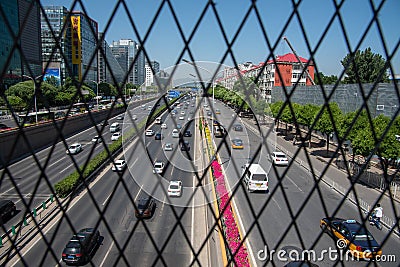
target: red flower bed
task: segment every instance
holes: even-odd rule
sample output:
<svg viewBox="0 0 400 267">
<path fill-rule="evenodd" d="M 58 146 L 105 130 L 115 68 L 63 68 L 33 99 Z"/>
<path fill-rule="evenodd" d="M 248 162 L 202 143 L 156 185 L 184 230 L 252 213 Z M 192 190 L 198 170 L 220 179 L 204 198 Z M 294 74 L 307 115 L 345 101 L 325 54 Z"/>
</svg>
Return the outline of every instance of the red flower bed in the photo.
<svg viewBox="0 0 400 267">
<path fill-rule="evenodd" d="M 215 180 L 216 187 L 216 191 L 218 202 L 218 206 L 222 223 L 223 221 L 225 235 L 229 248 L 232 254 L 236 254 L 234 258 L 234 262 L 236 266 L 249 266 L 248 253 L 246 249 L 243 244 L 241 246 L 241 239 L 238 228 L 232 209 L 228 192 L 226 186 L 224 177 L 222 173 L 222 169 L 220 165 L 216 159 L 211 164 L 213 172 L 213 176 Z"/>
</svg>

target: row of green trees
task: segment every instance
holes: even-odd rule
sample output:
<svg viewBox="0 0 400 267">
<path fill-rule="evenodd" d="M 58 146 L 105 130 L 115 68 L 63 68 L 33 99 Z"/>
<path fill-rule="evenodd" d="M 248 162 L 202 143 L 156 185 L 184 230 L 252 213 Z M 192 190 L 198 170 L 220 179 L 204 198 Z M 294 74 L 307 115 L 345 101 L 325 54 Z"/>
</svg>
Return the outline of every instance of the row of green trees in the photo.
<svg viewBox="0 0 400 267">
<path fill-rule="evenodd" d="M 277 102 L 270 105 L 270 114 L 278 120 L 285 122 L 287 124 L 294 124 L 297 129 L 300 129 L 300 125 L 306 126 L 309 129 L 317 130 L 325 135 L 327 139 L 327 149 L 329 149 L 329 135 L 334 134 L 341 140 L 350 140 L 353 154 L 365 157 L 375 154 L 386 160 L 387 164 L 391 160 L 397 160 L 400 156 L 400 142 L 396 139 L 396 135 L 400 133 L 400 115 L 393 120 L 385 115 L 380 115 L 374 118 L 370 117 L 365 109 L 344 114 L 340 109 L 336 103 L 330 103 L 326 106 L 319 106 L 310 104 L 302 105 L 296 103 L 286 104 L 283 102 Z"/>
<path fill-rule="evenodd" d="M 96 83 L 88 84 L 83 84 L 80 88 L 80 92 L 77 92 L 79 85 L 75 83 L 71 78 L 67 78 L 62 86 L 57 86 L 57 80 L 49 78 L 42 82 L 39 88 L 36 88 L 37 104 L 38 108 L 60 106 L 68 105 L 79 102 L 88 102 L 96 97 Z M 34 106 L 33 105 L 34 94 L 35 88 L 32 80 L 26 80 L 11 86 L 5 91 L 5 97 L 10 105 L 12 106 L 15 111 L 22 111 Z M 100 82 L 98 85 L 99 95 L 114 97 L 120 97 L 124 92 L 120 94 L 114 85 L 104 82 Z M 7 106 L 4 97 L 0 97 L 0 106 Z M 135 86 L 131 84 L 126 84 L 126 90 L 130 90 L 135 88 Z M 123 88 L 123 86 L 119 84 L 119 88 Z"/>
</svg>

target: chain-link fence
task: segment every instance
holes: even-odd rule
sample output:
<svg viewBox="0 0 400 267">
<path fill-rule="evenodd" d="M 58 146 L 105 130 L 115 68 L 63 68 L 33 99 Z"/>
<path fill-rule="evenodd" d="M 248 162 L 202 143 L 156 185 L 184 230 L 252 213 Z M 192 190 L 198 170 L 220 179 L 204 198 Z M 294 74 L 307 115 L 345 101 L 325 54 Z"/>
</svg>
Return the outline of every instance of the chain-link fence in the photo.
<svg viewBox="0 0 400 267">
<path fill-rule="evenodd" d="M 386 143 L 386 137 L 396 134 L 393 129 L 398 129 L 399 91 L 397 83 L 381 83 L 387 70 L 394 76 L 394 59 L 399 49 L 399 36 L 387 46 L 380 22 L 388 7 L 399 6 L 389 1 L 368 2 L 371 15 L 361 33 L 360 41 L 351 46 L 342 13 L 356 12 L 347 8 L 348 1 L 331 1 L 332 16 L 316 40 L 308 39 L 308 28 L 302 19 L 309 12 L 310 1 L 288 1 L 290 9 L 281 11 L 287 19 L 275 38 L 265 29 L 269 19 L 262 11 L 275 2 L 251 1 L 247 3 L 232 38 L 228 36 L 220 15 L 230 10 L 220 10 L 215 1 L 206 1 L 191 31 L 185 33 L 180 22 L 179 1 L 160 1 L 154 8 L 154 15 L 145 29 L 138 30 L 138 23 L 130 11 L 131 1 L 117 1 L 104 22 L 104 33 L 97 35 L 97 21 L 88 18 L 86 1 L 72 1 L 70 7 L 51 8 L 38 1 L 4 1 L 0 0 L 0 28 L 6 48 L 1 56 L 0 103 L 6 112 L 0 121 L 11 125 L 0 130 L 1 199 L 0 203 L 2 228 L 0 243 L 1 263 L 5 266 L 52 266 L 66 263 L 99 266 L 399 266 L 399 214 L 397 168 L 390 165 L 395 159 L 381 158 L 374 174 L 368 171 L 373 156 L 396 147 L 398 143 Z M 318 54 L 333 24 L 341 34 L 351 56 L 363 47 L 371 28 L 376 27 L 386 60 L 372 83 L 341 84 L 347 69 L 353 67 L 350 60 L 333 85 L 293 86 L 272 87 L 272 103 L 282 100 L 283 104 L 277 111 L 261 105 L 255 87 L 262 74 L 262 69 L 252 85 L 240 74 L 234 92 L 216 84 L 228 56 L 238 69 L 235 44 L 251 14 L 263 42 L 265 62 L 276 62 L 280 41 L 293 21 L 297 22 L 309 59 L 305 65 L 313 64 L 317 77 L 320 66 Z M 172 16 L 170 22 L 184 46 L 176 56 L 177 62 L 168 72 L 160 71 L 149 91 L 144 84 L 136 88 L 127 88 L 129 82 L 137 81 L 138 65 L 152 62 L 149 36 L 165 12 Z M 137 39 L 136 52 L 125 58 L 106 59 L 112 54 L 104 41 L 113 20 L 122 11 L 127 14 L 126 27 L 130 27 Z M 201 65 L 193 47 L 202 21 L 214 18 L 224 47 L 217 63 Z M 321 104 L 311 124 L 304 127 L 293 104 Z M 311 134 L 323 118 L 331 125 L 337 142 L 328 149 L 322 137 Z M 328 103 L 336 102 L 344 114 L 354 111 L 356 115 L 343 131 Z M 359 125 L 361 108 L 368 113 L 363 123 L 370 125 L 370 136 L 354 138 L 352 129 Z M 41 52 L 43 56 L 43 68 L 60 74 L 60 80 L 45 80 L 33 56 Z M 369 222 L 370 212 L 379 203 L 383 208 L 382 231 Z M 372 151 L 348 151 L 344 145 L 347 139 L 354 139 L 354 148 L 365 140 L 372 140 Z M 381 114 L 387 115 L 384 128 L 375 127 L 373 119 Z M 354 166 L 354 157 L 357 152 L 363 153 L 366 164 Z M 107 82 L 100 80 L 96 73 L 107 73 Z M 100 99 L 99 90 L 113 97 Z M 275 75 L 283 81 L 283 73 L 277 68 Z M 63 21 L 59 28 L 51 28 L 55 21 Z M 121 65 L 117 75 L 113 75 L 113 66 Z M 155 75 L 156 63 L 148 66 Z M 356 68 L 356 78 L 365 70 Z M 260 124 L 256 117 L 269 118 Z M 54 87 L 62 92 L 54 97 Z M 33 48 L 30 40 L 41 44 Z M 120 82 L 121 71 L 125 71 L 124 79 Z M 288 133 L 296 134 L 297 138 L 289 138 Z"/>
</svg>

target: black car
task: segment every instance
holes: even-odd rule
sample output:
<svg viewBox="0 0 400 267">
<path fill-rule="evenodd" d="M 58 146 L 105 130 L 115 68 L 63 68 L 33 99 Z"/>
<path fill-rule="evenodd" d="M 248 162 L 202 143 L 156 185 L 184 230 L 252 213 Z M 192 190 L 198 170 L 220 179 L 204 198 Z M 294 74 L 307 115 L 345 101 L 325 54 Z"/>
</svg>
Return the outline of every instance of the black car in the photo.
<svg viewBox="0 0 400 267">
<path fill-rule="evenodd" d="M 11 200 L 0 200 L 0 216 L 1 222 L 5 221 L 11 217 L 15 215 L 16 211 L 16 207 L 15 203 Z"/>
<path fill-rule="evenodd" d="M 184 133 L 184 137 L 191 137 L 192 135 L 193 134 L 189 131 L 191 130 L 186 130 Z"/>
<path fill-rule="evenodd" d="M 154 199 L 150 197 L 145 197 L 147 198 L 142 198 L 138 200 L 137 206 L 137 210 L 135 212 L 135 216 L 138 218 L 148 218 L 152 217 L 156 207 L 156 203 Z"/>
<path fill-rule="evenodd" d="M 240 124 L 236 124 L 234 125 L 233 126 L 233 130 L 236 131 L 243 131 L 243 126 Z"/>
<path fill-rule="evenodd" d="M 100 241 L 100 235 L 99 231 L 92 228 L 85 228 L 82 229 L 70 239 L 62 253 L 62 259 L 65 263 L 70 264 L 83 264 L 89 261 L 91 258 Z"/>
<path fill-rule="evenodd" d="M 188 141 L 182 141 L 180 147 L 181 151 L 190 151 L 190 145 Z"/>
<path fill-rule="evenodd" d="M 163 137 L 161 133 L 157 132 L 155 135 L 155 140 L 161 140 Z"/>
</svg>

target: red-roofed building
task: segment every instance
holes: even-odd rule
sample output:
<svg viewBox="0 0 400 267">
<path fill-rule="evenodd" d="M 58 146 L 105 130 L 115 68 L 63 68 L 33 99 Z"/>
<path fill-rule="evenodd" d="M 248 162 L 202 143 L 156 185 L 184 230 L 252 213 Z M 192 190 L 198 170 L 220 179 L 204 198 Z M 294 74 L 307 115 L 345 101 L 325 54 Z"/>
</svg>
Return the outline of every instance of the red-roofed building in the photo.
<svg viewBox="0 0 400 267">
<path fill-rule="evenodd" d="M 257 65 L 253 65 L 245 70 L 240 71 L 240 74 L 244 77 L 257 77 L 263 68 L 263 73 L 259 78 L 259 87 L 264 97 L 265 97 L 269 103 L 271 99 L 271 91 L 274 86 L 292 86 L 297 83 L 300 86 L 308 86 L 313 84 L 305 72 L 302 75 L 303 67 L 307 65 L 308 61 L 307 59 L 300 57 L 301 63 L 299 63 L 296 57 L 292 52 L 281 56 L 278 55 L 275 60 L 269 60 L 264 68 L 264 62 Z M 233 89 L 233 85 L 238 79 L 238 71 L 224 71 L 230 74 L 229 76 L 224 76 L 221 81 L 218 82 L 229 89 Z M 312 79 L 314 79 L 314 66 L 313 62 L 310 62 L 307 68 L 309 74 Z M 280 75 L 277 73 L 279 68 Z"/>
</svg>

